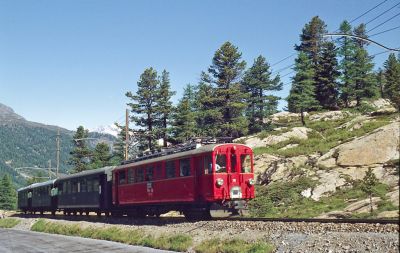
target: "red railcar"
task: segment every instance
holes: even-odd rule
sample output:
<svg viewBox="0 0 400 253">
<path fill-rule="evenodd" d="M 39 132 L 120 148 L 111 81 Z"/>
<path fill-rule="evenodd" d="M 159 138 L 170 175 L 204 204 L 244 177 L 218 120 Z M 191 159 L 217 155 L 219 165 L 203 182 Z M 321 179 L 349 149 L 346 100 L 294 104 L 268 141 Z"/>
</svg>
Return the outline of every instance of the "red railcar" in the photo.
<svg viewBox="0 0 400 253">
<path fill-rule="evenodd" d="M 134 216 L 157 215 L 173 210 L 183 212 L 187 218 L 205 218 L 210 216 L 210 207 L 215 205 L 235 211 L 245 207 L 248 200 L 254 198 L 253 152 L 250 147 L 240 144 L 230 143 L 226 144 L 215 144 L 202 146 L 195 149 L 130 163 L 117 167 L 113 172 L 113 207 L 121 215 L 125 214 Z"/>
</svg>

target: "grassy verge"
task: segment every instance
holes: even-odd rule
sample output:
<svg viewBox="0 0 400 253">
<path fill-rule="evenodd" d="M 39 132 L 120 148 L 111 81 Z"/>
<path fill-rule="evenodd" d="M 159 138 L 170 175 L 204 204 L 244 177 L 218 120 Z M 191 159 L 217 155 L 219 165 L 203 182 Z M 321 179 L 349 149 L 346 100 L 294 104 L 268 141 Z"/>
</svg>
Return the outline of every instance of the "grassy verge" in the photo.
<svg viewBox="0 0 400 253">
<path fill-rule="evenodd" d="M 181 234 L 171 235 L 164 235 L 157 237 L 145 234 L 142 230 L 136 229 L 122 229 L 115 226 L 105 228 L 87 227 L 82 227 L 77 224 L 61 224 L 59 223 L 46 221 L 41 219 L 34 224 L 31 229 L 32 231 L 73 236 L 78 236 L 88 238 L 105 240 L 117 242 L 154 248 L 177 251 L 187 251 L 192 245 L 192 238 L 189 236 Z"/>
<path fill-rule="evenodd" d="M 228 240 L 229 241 L 218 239 L 212 239 L 210 240 L 206 240 L 202 242 L 197 246 L 195 247 L 195 251 L 201 253 L 243 253 L 247 252 L 254 253 L 266 253 L 273 252 L 275 248 L 272 244 L 261 242 L 250 243 L 243 240 L 238 239 Z"/>
<path fill-rule="evenodd" d="M 15 226 L 21 222 L 17 219 L 13 218 L 3 218 L 5 219 L 0 219 L 0 228 L 11 228 Z"/>
<path fill-rule="evenodd" d="M 81 237 L 111 241 L 160 249 L 184 252 L 193 247 L 193 241 L 191 237 L 183 234 L 163 235 L 156 237 L 145 233 L 139 229 L 123 229 L 116 226 L 112 226 L 104 228 L 88 227 L 82 227 L 77 224 L 59 224 L 61 223 L 47 221 L 40 219 L 32 226 L 31 230 L 33 231 Z M 195 252 L 205 252 L 209 253 L 216 252 L 222 253 L 259 252 L 272 252 L 274 248 L 271 244 L 260 242 L 252 243 L 241 240 L 234 240 L 228 241 L 217 239 L 204 241 L 194 248 Z"/>
</svg>

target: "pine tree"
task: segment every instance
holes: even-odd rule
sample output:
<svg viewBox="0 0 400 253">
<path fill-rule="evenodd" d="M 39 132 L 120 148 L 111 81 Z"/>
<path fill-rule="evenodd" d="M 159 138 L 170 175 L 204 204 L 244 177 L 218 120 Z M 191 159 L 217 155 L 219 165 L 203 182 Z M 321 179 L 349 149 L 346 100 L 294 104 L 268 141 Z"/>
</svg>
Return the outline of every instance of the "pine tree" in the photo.
<svg viewBox="0 0 400 253">
<path fill-rule="evenodd" d="M 118 164 L 124 160 L 125 160 L 125 149 L 126 137 L 126 133 L 125 126 L 124 126 L 117 123 L 114 124 L 119 130 L 116 141 L 113 144 L 113 156 L 114 164 Z"/>
<path fill-rule="evenodd" d="M 5 174 L 1 180 L 0 183 L 0 209 L 7 210 L 14 210 L 16 207 L 16 192 L 13 185 L 11 178 L 9 175 Z"/>
<path fill-rule="evenodd" d="M 91 168 L 94 169 L 112 165 L 111 164 L 111 158 L 112 158 L 109 145 L 105 143 L 102 142 L 97 144 L 93 152 L 93 154 L 91 164 Z"/>
<path fill-rule="evenodd" d="M 269 64 L 267 63 L 265 58 L 261 55 L 256 59 L 255 59 L 253 64 L 246 72 L 242 84 L 244 90 L 247 94 L 246 101 L 247 105 L 246 114 L 249 124 L 249 129 L 250 133 L 260 132 L 264 128 L 263 119 L 269 115 L 275 113 L 277 110 L 277 102 L 280 98 L 275 96 L 265 94 L 269 91 L 278 91 L 282 89 L 282 85 L 279 76 L 272 78 Z"/>
<path fill-rule="evenodd" d="M 184 96 L 179 102 L 177 106 L 173 115 L 174 121 L 173 120 L 172 134 L 176 142 L 181 143 L 187 141 L 192 138 L 196 136 L 196 129 L 195 114 L 192 109 L 190 103 L 190 98 Z"/>
<path fill-rule="evenodd" d="M 385 91 L 386 82 L 385 75 L 384 71 L 383 71 L 380 67 L 376 73 L 376 78 L 377 84 L 381 98 L 386 98 Z"/>
<path fill-rule="evenodd" d="M 304 116 L 304 111 L 314 110 L 319 108 L 319 104 L 315 97 L 315 88 L 314 71 L 310 60 L 304 52 L 300 52 L 295 62 L 294 70 L 296 71 L 296 75 L 292 79 L 292 87 L 289 95 L 287 99 L 288 103 L 288 108 L 290 112 L 295 112 L 301 114 L 301 121 L 303 125 L 305 125 Z"/>
<path fill-rule="evenodd" d="M 221 125 L 222 117 L 221 111 L 215 106 L 216 100 L 215 90 L 212 86 L 211 82 L 211 78 L 206 72 L 202 72 L 200 77 L 200 81 L 196 89 L 194 104 L 195 112 L 196 129 L 195 130 L 197 136 L 207 136 L 216 137 L 220 131 L 218 126 Z"/>
<path fill-rule="evenodd" d="M 218 108 L 220 110 L 222 117 L 221 124 L 217 126 L 220 129 L 219 136 L 224 136 L 237 137 L 247 133 L 247 121 L 243 114 L 246 105 L 244 102 L 244 95 L 241 89 L 241 77 L 246 65 L 245 61 L 241 60 L 241 54 L 236 47 L 229 42 L 225 42 L 215 53 L 211 65 L 208 70 L 212 78 L 212 83 L 216 85 L 215 89 L 214 108 Z"/>
<path fill-rule="evenodd" d="M 339 96 L 345 107 L 349 107 L 349 102 L 353 96 L 353 92 L 355 84 L 353 73 L 353 68 L 354 62 L 353 60 L 355 52 L 356 45 L 353 39 L 344 36 L 339 39 L 339 47 L 338 54 L 341 58 L 339 68 L 340 66 L 340 78 L 341 82 L 339 84 Z M 352 28 L 349 22 L 348 23 L 346 20 L 341 23 L 340 28 L 340 33 L 352 35 Z"/>
<path fill-rule="evenodd" d="M 163 146 L 167 148 L 167 135 L 169 122 L 173 107 L 172 104 L 171 99 L 173 95 L 177 92 L 171 91 L 170 83 L 169 74 L 165 69 L 162 73 L 161 77 L 160 86 L 160 92 L 159 97 L 157 103 L 157 108 L 159 109 L 160 119 L 160 131 L 161 137 L 163 140 Z"/>
<path fill-rule="evenodd" d="M 138 82 L 138 89 L 135 96 L 132 92 L 127 92 L 125 95 L 133 101 L 127 105 L 131 107 L 132 114 L 131 119 L 139 128 L 138 132 L 140 136 L 140 148 L 153 150 L 155 147 L 155 141 L 157 137 L 159 119 L 158 118 L 159 114 L 158 105 L 160 94 L 160 83 L 157 77 L 157 72 L 152 68 L 148 68 L 142 73 Z"/>
<path fill-rule="evenodd" d="M 326 24 L 318 16 L 314 16 L 309 23 L 305 25 L 300 36 L 301 44 L 294 47 L 298 51 L 304 52 L 308 57 L 311 61 L 313 67 L 317 66 L 320 57 L 321 47 L 324 43 L 323 34 L 327 33 Z"/>
<path fill-rule="evenodd" d="M 389 98 L 393 104 L 397 107 L 397 110 L 400 110 L 400 58 L 396 60 L 396 56 L 392 53 L 391 53 L 386 61 L 385 60 L 384 67 L 384 74 L 386 82 L 386 84 L 384 90 L 385 97 Z"/>
<path fill-rule="evenodd" d="M 361 189 L 367 194 L 368 194 L 370 201 L 370 211 L 371 215 L 373 211 L 372 199 L 372 196 L 374 192 L 374 187 L 377 185 L 378 181 L 378 180 L 370 167 L 367 171 L 362 181 Z"/>
<path fill-rule="evenodd" d="M 337 109 L 338 91 L 338 86 L 337 79 L 339 75 L 338 67 L 338 63 L 336 57 L 336 50 L 335 45 L 331 42 L 325 42 L 322 49 L 321 56 L 318 63 L 317 67 L 316 82 L 317 83 L 316 90 L 316 97 L 322 107 L 326 109 Z"/>
<path fill-rule="evenodd" d="M 86 140 L 88 137 L 88 130 L 85 130 L 83 126 L 79 126 L 76 132 L 73 137 L 74 148 L 72 152 L 70 152 L 71 156 L 72 156 L 69 162 L 69 164 L 73 165 L 73 168 L 74 172 L 80 172 L 88 169 L 91 155 L 91 153 L 88 147 L 87 148 Z"/>
</svg>

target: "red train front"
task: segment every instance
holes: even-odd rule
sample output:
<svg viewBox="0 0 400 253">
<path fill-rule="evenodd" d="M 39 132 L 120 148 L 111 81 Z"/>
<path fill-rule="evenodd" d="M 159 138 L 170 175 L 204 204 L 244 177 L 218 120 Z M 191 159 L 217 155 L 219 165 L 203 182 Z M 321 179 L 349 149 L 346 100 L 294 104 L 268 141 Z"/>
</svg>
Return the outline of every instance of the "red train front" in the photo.
<svg viewBox="0 0 400 253">
<path fill-rule="evenodd" d="M 139 159 L 116 168 L 113 172 L 113 208 L 121 215 L 125 214 L 133 216 L 158 215 L 173 210 L 183 212 L 188 219 L 210 217 L 210 208 L 216 206 L 234 211 L 245 207 L 248 200 L 254 198 L 253 152 L 250 147 L 240 144 L 230 143 L 226 144 L 211 144 L 180 152 L 173 153 Z"/>
</svg>

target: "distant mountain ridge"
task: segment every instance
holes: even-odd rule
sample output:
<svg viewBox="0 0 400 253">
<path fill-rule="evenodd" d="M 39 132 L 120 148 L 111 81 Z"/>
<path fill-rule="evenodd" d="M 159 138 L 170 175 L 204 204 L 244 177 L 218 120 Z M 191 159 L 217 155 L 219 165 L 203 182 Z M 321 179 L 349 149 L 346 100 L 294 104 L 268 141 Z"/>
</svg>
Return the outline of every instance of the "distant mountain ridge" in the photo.
<svg viewBox="0 0 400 253">
<path fill-rule="evenodd" d="M 68 163 L 69 155 L 73 148 L 73 136 L 74 132 L 61 127 L 29 121 L 19 115 L 10 107 L 0 103 L 0 177 L 4 174 L 10 174 L 18 185 L 24 184 L 24 180 L 15 170 L 15 168 L 26 167 L 36 167 L 47 168 L 49 159 L 55 168 L 56 160 L 56 141 L 57 131 L 60 130 L 61 141 L 60 164 L 60 172 L 67 172 L 71 167 Z M 111 146 L 115 140 L 114 136 L 102 133 L 90 132 L 89 137 L 97 139 L 88 142 L 89 145 L 93 147 L 99 142 L 105 142 Z"/>
</svg>

